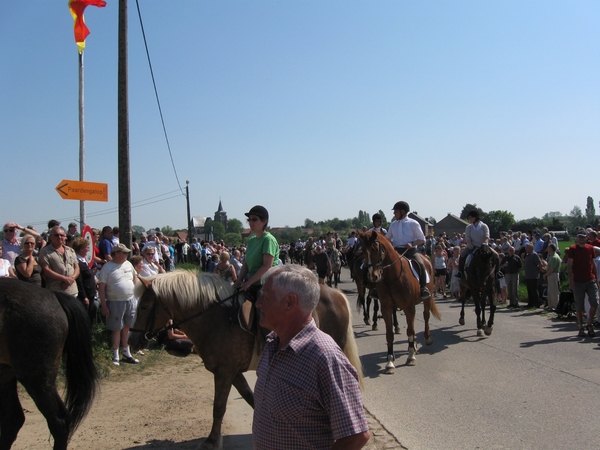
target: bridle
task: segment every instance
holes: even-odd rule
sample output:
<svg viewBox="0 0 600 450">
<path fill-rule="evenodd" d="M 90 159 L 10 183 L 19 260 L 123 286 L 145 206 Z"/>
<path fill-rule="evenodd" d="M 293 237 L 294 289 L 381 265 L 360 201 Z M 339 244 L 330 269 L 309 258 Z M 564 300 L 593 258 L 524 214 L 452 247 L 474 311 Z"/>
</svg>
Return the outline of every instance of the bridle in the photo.
<svg viewBox="0 0 600 450">
<path fill-rule="evenodd" d="M 241 289 L 236 289 L 233 294 L 223 299 L 219 299 L 217 293 L 217 300 L 206 308 L 197 313 L 185 318 L 182 320 L 163 327 L 156 331 L 152 331 L 159 313 L 158 306 L 161 306 L 167 313 L 171 317 L 173 317 L 171 313 L 158 294 L 154 292 L 156 299 L 153 304 L 146 325 L 144 329 L 137 329 L 131 328 L 129 332 L 134 332 L 143 333 L 144 339 L 151 341 L 157 336 L 172 329 L 178 329 L 181 325 L 194 319 L 213 309 L 214 307 L 222 305 L 229 300 L 235 297 L 241 293 Z"/>
<path fill-rule="evenodd" d="M 376 264 L 368 263 L 366 260 L 365 263 L 367 263 L 367 268 L 378 268 L 382 273 L 386 269 L 391 267 L 401 260 L 404 256 L 398 253 L 398 258 L 391 263 L 386 265 L 383 265 L 384 258 L 385 254 L 385 248 L 377 238 L 373 244 L 377 243 L 379 250 L 379 260 Z"/>
</svg>

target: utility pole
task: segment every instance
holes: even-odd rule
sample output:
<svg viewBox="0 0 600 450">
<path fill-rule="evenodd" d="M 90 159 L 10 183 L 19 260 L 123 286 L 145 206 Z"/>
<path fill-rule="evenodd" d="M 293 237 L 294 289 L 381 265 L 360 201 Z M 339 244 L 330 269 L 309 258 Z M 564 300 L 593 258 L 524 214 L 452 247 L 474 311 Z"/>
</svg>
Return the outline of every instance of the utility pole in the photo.
<svg viewBox="0 0 600 450">
<path fill-rule="evenodd" d="M 186 192 L 187 210 L 188 232 L 188 242 L 191 247 L 192 241 L 192 236 L 193 238 L 192 231 L 192 226 L 190 209 L 189 192 L 189 180 L 186 180 Z"/>
<path fill-rule="evenodd" d="M 120 242 L 131 248 L 132 236 L 130 186 L 129 130 L 128 111 L 128 46 L 127 33 L 128 29 L 127 18 L 127 0 L 119 0 L 118 51 L 118 168 L 119 214 Z"/>
</svg>

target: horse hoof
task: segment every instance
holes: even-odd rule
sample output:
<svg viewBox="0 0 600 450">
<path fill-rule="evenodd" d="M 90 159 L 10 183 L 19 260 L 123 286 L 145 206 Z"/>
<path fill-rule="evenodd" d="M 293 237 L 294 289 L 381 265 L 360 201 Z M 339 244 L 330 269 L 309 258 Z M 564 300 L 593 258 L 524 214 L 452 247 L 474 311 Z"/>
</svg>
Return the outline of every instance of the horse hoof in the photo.
<svg viewBox="0 0 600 450">
<path fill-rule="evenodd" d="M 430 337 L 425 340 L 426 345 L 430 346 L 431 345 L 433 344 L 433 337 L 430 336 Z"/>
<path fill-rule="evenodd" d="M 377 324 L 373 324 L 372 329 L 372 331 L 378 331 L 378 327 Z"/>
<path fill-rule="evenodd" d="M 223 449 L 222 444 L 223 440 L 221 436 L 217 441 L 216 443 L 211 440 L 207 439 L 202 442 L 197 448 L 199 449 L 197 450 L 212 450 Z"/>
<path fill-rule="evenodd" d="M 459 320 L 459 324 L 461 325 L 465 325 L 465 321 L 464 318 L 460 318 Z"/>
<path fill-rule="evenodd" d="M 490 336 L 492 334 L 493 328 L 494 327 L 484 327 L 484 332 L 486 336 Z"/>
<path fill-rule="evenodd" d="M 482 329 L 478 329 L 477 332 L 477 336 L 484 336 L 484 333 Z"/>
<path fill-rule="evenodd" d="M 400 327 L 395 327 L 395 334 L 399 334 L 397 335 L 401 334 L 401 330 Z"/>
<path fill-rule="evenodd" d="M 388 362 L 385 367 L 384 373 L 387 374 L 394 374 L 395 372 L 395 366 L 393 362 Z"/>
<path fill-rule="evenodd" d="M 415 366 L 416 362 L 416 359 L 413 357 L 411 360 L 410 356 L 407 360 L 406 365 L 409 366 Z"/>
</svg>

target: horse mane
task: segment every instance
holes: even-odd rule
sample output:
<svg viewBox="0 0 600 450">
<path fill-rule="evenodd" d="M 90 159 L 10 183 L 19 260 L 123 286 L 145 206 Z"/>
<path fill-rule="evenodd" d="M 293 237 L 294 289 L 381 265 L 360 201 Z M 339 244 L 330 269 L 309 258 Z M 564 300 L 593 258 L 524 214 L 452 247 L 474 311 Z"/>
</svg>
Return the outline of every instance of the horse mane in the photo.
<svg viewBox="0 0 600 450">
<path fill-rule="evenodd" d="M 384 234 L 376 230 L 370 230 L 363 233 L 359 233 L 359 235 L 363 241 L 363 245 L 367 245 L 370 247 L 377 239 L 385 250 L 386 255 L 393 257 L 396 252 L 390 240 L 386 238 Z"/>
<path fill-rule="evenodd" d="M 176 304 L 183 309 L 193 308 L 198 306 L 205 308 L 217 300 L 226 298 L 234 294 L 234 290 L 231 285 L 216 274 L 206 273 L 181 269 L 176 270 L 144 279 L 151 282 L 151 286 L 157 296 L 167 303 Z M 144 283 L 140 283 L 136 286 L 134 294 L 139 298 L 145 289 Z"/>
</svg>

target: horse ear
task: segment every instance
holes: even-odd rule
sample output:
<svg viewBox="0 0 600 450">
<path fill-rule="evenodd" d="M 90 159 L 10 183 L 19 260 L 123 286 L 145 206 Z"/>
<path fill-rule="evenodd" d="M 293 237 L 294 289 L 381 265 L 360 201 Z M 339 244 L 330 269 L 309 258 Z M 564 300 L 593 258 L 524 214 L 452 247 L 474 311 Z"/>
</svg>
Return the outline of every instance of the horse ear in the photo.
<svg viewBox="0 0 600 450">
<path fill-rule="evenodd" d="M 140 280 L 146 289 L 150 289 L 151 285 L 152 285 L 152 281 L 144 278 L 139 277 L 138 279 Z"/>
<path fill-rule="evenodd" d="M 374 243 L 377 239 L 377 233 L 374 231 L 370 231 L 372 232 L 369 232 L 368 240 L 370 243 Z"/>
</svg>

